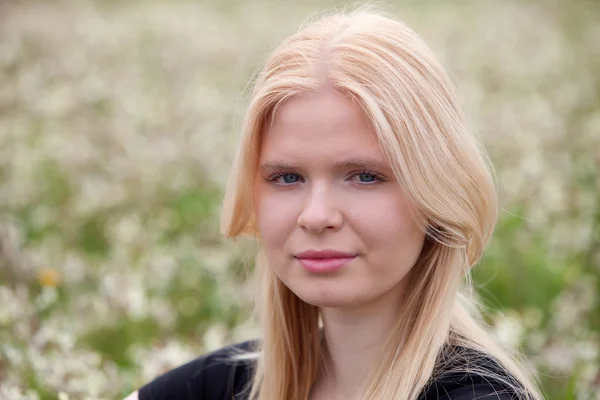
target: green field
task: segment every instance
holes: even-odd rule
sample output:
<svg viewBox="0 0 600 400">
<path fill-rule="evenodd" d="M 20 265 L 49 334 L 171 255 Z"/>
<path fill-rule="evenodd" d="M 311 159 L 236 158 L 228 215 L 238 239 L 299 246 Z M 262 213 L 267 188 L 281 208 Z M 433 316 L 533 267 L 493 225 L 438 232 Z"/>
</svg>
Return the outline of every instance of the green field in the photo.
<svg viewBox="0 0 600 400">
<path fill-rule="evenodd" d="M 0 400 L 37 399 L 118 399 L 165 370 L 226 343 L 255 336 L 256 330 L 248 320 L 252 289 L 241 266 L 248 247 L 222 240 L 218 231 L 219 206 L 248 92 L 246 85 L 269 50 L 317 11 L 345 7 L 345 2 L 241 0 L 168 1 L 0 0 Z M 474 127 L 495 163 L 502 208 L 498 228 L 484 259 L 473 271 L 478 291 L 488 308 L 487 319 L 506 346 L 520 348 L 533 364 L 548 400 L 599 399 L 600 380 L 600 3 L 590 0 L 421 0 L 389 2 L 384 6 L 421 33 L 453 73 Z"/>
</svg>

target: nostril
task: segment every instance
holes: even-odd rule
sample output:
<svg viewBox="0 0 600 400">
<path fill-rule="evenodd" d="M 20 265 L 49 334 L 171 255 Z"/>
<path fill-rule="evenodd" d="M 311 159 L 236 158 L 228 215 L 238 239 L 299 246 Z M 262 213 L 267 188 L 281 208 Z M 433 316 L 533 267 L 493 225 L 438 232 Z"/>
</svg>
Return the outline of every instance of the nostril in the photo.
<svg viewBox="0 0 600 400">
<path fill-rule="evenodd" d="M 319 213 L 310 210 L 306 210 L 298 217 L 298 225 L 303 229 L 311 232 L 320 233 L 326 230 L 338 230 L 343 224 L 343 220 L 342 213 L 337 210 L 323 210 Z"/>
</svg>

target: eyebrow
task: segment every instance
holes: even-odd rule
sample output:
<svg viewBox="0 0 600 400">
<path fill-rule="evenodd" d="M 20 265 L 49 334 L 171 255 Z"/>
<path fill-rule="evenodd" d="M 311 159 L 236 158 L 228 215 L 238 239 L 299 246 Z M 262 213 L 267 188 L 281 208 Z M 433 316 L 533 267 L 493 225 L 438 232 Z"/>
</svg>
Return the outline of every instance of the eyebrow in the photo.
<svg viewBox="0 0 600 400">
<path fill-rule="evenodd" d="M 332 164 L 335 169 L 354 169 L 377 170 L 389 170 L 390 168 L 387 163 L 378 160 L 366 158 L 353 158 L 341 161 Z M 300 169 L 300 165 L 284 161 L 273 160 L 262 164 L 258 167 L 261 171 L 284 170 L 282 171 L 296 170 Z"/>
</svg>

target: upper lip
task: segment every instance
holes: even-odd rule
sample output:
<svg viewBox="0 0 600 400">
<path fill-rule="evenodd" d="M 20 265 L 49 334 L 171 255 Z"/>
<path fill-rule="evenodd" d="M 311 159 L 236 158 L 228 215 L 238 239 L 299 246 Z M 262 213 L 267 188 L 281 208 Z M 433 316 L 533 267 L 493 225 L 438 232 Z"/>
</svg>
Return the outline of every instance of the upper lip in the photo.
<svg viewBox="0 0 600 400">
<path fill-rule="evenodd" d="M 326 249 L 324 250 L 310 250 L 299 253 L 295 255 L 296 258 L 307 259 L 319 259 L 340 258 L 351 258 L 356 256 L 356 254 L 349 253 Z"/>
</svg>

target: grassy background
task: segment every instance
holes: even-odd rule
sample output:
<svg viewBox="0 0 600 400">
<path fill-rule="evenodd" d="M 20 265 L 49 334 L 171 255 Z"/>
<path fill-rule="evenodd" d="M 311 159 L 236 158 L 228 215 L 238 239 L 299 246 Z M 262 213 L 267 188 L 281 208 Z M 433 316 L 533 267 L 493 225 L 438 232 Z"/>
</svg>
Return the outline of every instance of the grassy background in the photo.
<svg viewBox="0 0 600 400">
<path fill-rule="evenodd" d="M 238 267 L 244 250 L 220 239 L 218 231 L 219 205 L 245 103 L 245 85 L 267 52 L 316 10 L 344 7 L 345 2 L 241 1 L 52 1 L 0 1 L 0 399 L 76 399 L 119 398 L 156 375 L 203 352 L 256 334 L 247 322 L 251 290 Z M 412 1 L 382 3 L 423 35 L 454 74 L 472 119 L 496 166 L 502 209 L 498 228 L 484 260 L 474 271 L 479 293 L 489 309 L 488 319 L 505 345 L 519 347 L 533 362 L 548 399 L 596 399 L 600 390 L 599 352 L 600 310 L 600 45 L 600 5 L 590 0 L 488 1 Z"/>
</svg>

